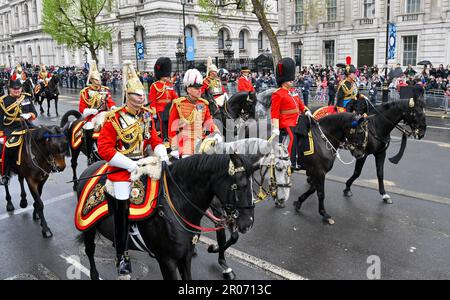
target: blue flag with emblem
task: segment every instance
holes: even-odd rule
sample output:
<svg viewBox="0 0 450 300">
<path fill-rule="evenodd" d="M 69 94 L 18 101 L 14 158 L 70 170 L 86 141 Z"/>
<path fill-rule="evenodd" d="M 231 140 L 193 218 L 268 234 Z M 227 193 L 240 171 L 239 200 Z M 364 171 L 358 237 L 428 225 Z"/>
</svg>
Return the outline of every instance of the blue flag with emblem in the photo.
<svg viewBox="0 0 450 300">
<path fill-rule="evenodd" d="M 137 59 L 139 60 L 143 60 L 144 58 L 144 46 L 143 42 L 138 42 L 136 43 Z"/>
<path fill-rule="evenodd" d="M 193 38 L 191 37 L 186 37 L 186 60 L 189 61 L 194 61 L 195 59 L 195 43 Z"/>
<path fill-rule="evenodd" d="M 388 54 L 388 59 L 395 59 L 396 46 L 397 34 L 396 24 L 390 23 L 389 26 L 389 35 Z"/>
</svg>

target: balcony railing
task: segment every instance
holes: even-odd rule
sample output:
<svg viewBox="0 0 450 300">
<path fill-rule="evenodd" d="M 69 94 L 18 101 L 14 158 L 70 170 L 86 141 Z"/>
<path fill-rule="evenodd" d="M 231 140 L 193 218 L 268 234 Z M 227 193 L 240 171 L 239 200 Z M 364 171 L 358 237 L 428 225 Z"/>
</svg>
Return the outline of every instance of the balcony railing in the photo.
<svg viewBox="0 0 450 300">
<path fill-rule="evenodd" d="M 412 21 L 418 21 L 419 19 L 419 15 L 420 17 L 421 13 L 414 13 L 410 14 L 406 14 L 399 16 L 401 17 L 401 21 L 405 22 Z"/>
<path fill-rule="evenodd" d="M 370 18 L 362 18 L 364 19 L 360 19 L 359 22 L 360 25 L 372 25 L 374 23 L 374 19 Z"/>
<path fill-rule="evenodd" d="M 290 25 L 290 28 L 291 32 L 298 32 L 302 31 L 302 25 L 300 24 L 296 24 L 294 25 Z"/>
</svg>

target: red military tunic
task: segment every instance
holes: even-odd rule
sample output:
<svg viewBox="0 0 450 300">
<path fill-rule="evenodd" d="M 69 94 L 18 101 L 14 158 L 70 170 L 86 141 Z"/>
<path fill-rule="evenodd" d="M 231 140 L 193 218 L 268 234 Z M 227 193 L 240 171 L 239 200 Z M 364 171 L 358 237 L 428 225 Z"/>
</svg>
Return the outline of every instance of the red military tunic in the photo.
<svg viewBox="0 0 450 300">
<path fill-rule="evenodd" d="M 216 127 L 210 113 L 208 105 L 209 105 L 208 101 L 200 98 L 196 100 L 195 104 L 186 98 L 182 97 L 174 101 L 170 111 L 169 124 L 169 136 L 173 149 L 178 149 L 180 155 L 190 155 L 195 154 L 195 147 L 198 141 L 205 139 L 204 131 L 212 132 L 216 131 Z"/>
<path fill-rule="evenodd" d="M 250 78 L 249 77 L 241 76 L 238 81 L 238 89 L 237 87 L 238 92 L 255 92 L 255 89 Z"/>
<path fill-rule="evenodd" d="M 157 113 L 163 112 L 168 104 L 169 104 L 174 100 L 178 98 L 178 96 L 173 87 L 172 83 L 161 81 L 153 83 L 150 89 L 149 97 L 148 99 L 150 104 L 150 108 L 155 109 Z"/>
<path fill-rule="evenodd" d="M 214 100 L 215 99 L 220 96 L 227 92 L 219 78 L 216 78 L 212 79 L 211 77 L 207 77 L 203 82 L 203 86 L 201 89 L 202 94 L 206 93 L 213 96 Z"/>
<path fill-rule="evenodd" d="M 99 111 L 106 111 L 112 108 L 115 104 L 112 98 L 112 96 L 108 88 L 103 86 L 99 87 L 96 87 L 92 85 L 81 90 L 80 95 L 79 108 L 79 112 L 83 114 L 83 113 L 86 108 L 95 109 Z M 87 117 L 84 119 L 89 122 L 96 115 L 91 115 Z"/>
<path fill-rule="evenodd" d="M 148 145 L 154 149 L 157 145 L 162 144 L 162 140 L 157 135 L 152 117 L 153 111 L 147 108 L 143 108 L 137 115 L 133 113 L 126 107 L 122 107 L 109 113 L 104 125 L 101 130 L 98 140 L 98 152 L 101 158 L 108 162 L 119 152 L 132 159 L 136 160 L 142 158 Z M 126 169 L 120 172 L 108 175 L 108 179 L 114 182 L 126 181 L 130 181 L 130 174 Z M 113 172 L 122 169 L 115 167 L 109 167 L 108 172 Z M 134 140 L 128 143 L 121 138 L 123 137 Z"/>
<path fill-rule="evenodd" d="M 296 126 L 299 115 L 305 111 L 305 106 L 299 96 L 294 89 L 288 90 L 284 88 L 280 88 L 272 94 L 271 119 L 279 119 L 279 128 L 281 129 Z"/>
</svg>

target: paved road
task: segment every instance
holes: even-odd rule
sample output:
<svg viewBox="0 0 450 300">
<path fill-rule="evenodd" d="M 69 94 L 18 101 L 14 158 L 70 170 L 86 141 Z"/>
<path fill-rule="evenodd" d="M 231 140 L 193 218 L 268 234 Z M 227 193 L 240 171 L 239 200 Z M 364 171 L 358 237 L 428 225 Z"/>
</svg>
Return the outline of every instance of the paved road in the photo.
<svg viewBox="0 0 450 300">
<path fill-rule="evenodd" d="M 361 177 L 353 188 L 354 198 L 346 199 L 342 196 L 343 181 L 351 175 L 354 165 L 346 166 L 337 162 L 326 184 L 326 208 L 336 221 L 335 226 L 323 225 L 317 211 L 317 196 L 313 196 L 304 204 L 299 214 L 293 210 L 292 201 L 306 190 L 304 174 L 294 174 L 291 197 L 285 209 L 276 209 L 271 202 L 260 203 L 255 211 L 255 223 L 253 229 L 245 235 L 241 235 L 239 242 L 230 253 L 229 261 L 239 279 L 280 279 L 284 278 L 333 279 L 367 279 L 367 269 L 372 266 L 374 257 L 380 260 L 382 279 L 450 279 L 450 193 L 447 185 L 450 174 L 450 121 L 437 118 L 427 118 L 429 127 L 426 138 L 421 141 L 409 140 L 404 158 L 398 165 L 386 164 L 385 176 L 388 190 L 395 203 L 391 205 L 384 205 L 376 189 L 374 161 L 369 159 Z M 76 241 L 79 232 L 73 227 L 73 215 L 76 200 L 67 182 L 71 177 L 71 171 L 68 167 L 62 174 L 53 174 L 44 189 L 45 213 L 55 237 L 49 240 L 42 239 L 39 225 L 31 220 L 31 206 L 24 210 L 17 209 L 13 215 L 7 214 L 4 205 L 0 205 L 0 250 L 5 258 L 0 261 L 0 279 L 65 279 L 80 275 L 81 279 L 88 279 L 85 274 L 88 264 L 82 248 Z M 193 260 L 193 278 L 198 279 L 221 279 L 221 271 L 216 262 L 216 255 L 206 254 L 206 244 L 200 243 L 198 247 L 199 255 Z M 143 253 L 132 252 L 135 279 L 160 279 L 161 275 L 156 262 Z M 101 238 L 97 252 L 97 261 L 102 279 L 113 279 L 115 275 L 113 261 L 114 251 L 109 242 Z M 76 94 L 64 92 L 59 111 L 64 112 L 77 106 Z M 13 179 L 12 190 L 15 205 L 18 209 L 19 190 Z M 58 118 L 40 116 L 39 123 L 58 123 Z M 396 154 L 400 143 L 393 143 L 388 152 L 389 157 Z M 351 157 L 343 153 L 343 160 L 351 161 Z M 80 263 L 73 267 L 73 258 Z M 209 234 L 205 237 L 211 239 L 214 235 Z M 79 170 L 83 169 L 85 165 L 81 163 Z M 394 134 L 394 140 L 401 135 Z M 0 197 L 4 198 L 3 189 Z"/>
</svg>

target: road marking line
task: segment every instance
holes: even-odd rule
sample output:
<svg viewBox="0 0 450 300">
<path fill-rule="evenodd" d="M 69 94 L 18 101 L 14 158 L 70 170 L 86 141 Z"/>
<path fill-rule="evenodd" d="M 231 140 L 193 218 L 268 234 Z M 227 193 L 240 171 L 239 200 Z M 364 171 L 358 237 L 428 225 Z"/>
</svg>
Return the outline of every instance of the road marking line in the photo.
<svg viewBox="0 0 450 300">
<path fill-rule="evenodd" d="M 450 147 L 450 143 L 440 142 L 439 141 L 423 140 L 409 139 L 409 141 L 420 143 L 424 143 L 433 144 L 437 145 L 441 147 Z M 392 139 L 395 140 L 401 140 L 401 137 L 393 136 L 392 135 Z"/>
<path fill-rule="evenodd" d="M 84 274 L 89 278 L 90 278 L 90 270 L 86 267 L 84 266 L 76 260 L 69 256 L 65 256 L 61 254 L 60 257 L 64 259 L 67 263 L 73 266 L 78 269 L 78 270 Z M 104 279 L 100 278 L 98 279 L 102 280 Z"/>
<path fill-rule="evenodd" d="M 444 130 L 450 130 L 450 128 L 446 127 L 434 126 L 427 125 L 427 128 L 439 129 Z"/>
<path fill-rule="evenodd" d="M 31 211 L 34 209 L 32 205 L 29 206 L 29 207 L 22 209 L 16 209 L 14 212 L 10 213 L 5 213 L 0 215 L 0 221 L 6 219 L 10 218 L 12 216 L 21 214 L 26 212 Z M 52 198 L 48 200 L 44 201 L 44 205 L 48 205 L 53 203 L 68 199 L 69 198 L 74 197 L 74 193 L 72 192 L 64 194 L 63 194 L 59 196 Z"/>
<path fill-rule="evenodd" d="M 37 277 L 31 274 L 27 273 L 23 273 L 13 276 L 9 277 L 2 280 L 40 280 Z"/>
<path fill-rule="evenodd" d="M 239 260 L 251 265 L 255 266 L 265 271 L 269 272 L 278 276 L 284 279 L 291 280 L 307 280 L 307 278 L 284 269 L 280 267 L 246 253 L 231 247 L 227 249 L 226 254 L 239 261 Z M 207 245 L 216 244 L 216 241 L 204 236 L 200 236 L 200 242 Z"/>
<path fill-rule="evenodd" d="M 392 186 L 385 186 L 385 190 L 388 192 L 398 194 L 402 196 L 406 196 L 418 199 L 437 203 L 450 205 L 450 198 L 424 193 L 408 190 Z M 372 182 L 366 179 L 358 179 L 352 184 L 360 187 L 372 189 L 378 191 L 378 182 Z M 326 179 L 337 182 L 345 184 L 348 179 L 340 176 L 332 175 L 327 174 Z M 295 173 L 306 176 L 304 171 L 299 172 L 297 170 Z"/>
</svg>

